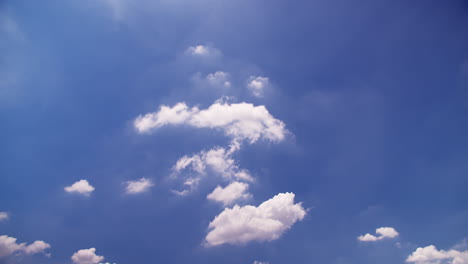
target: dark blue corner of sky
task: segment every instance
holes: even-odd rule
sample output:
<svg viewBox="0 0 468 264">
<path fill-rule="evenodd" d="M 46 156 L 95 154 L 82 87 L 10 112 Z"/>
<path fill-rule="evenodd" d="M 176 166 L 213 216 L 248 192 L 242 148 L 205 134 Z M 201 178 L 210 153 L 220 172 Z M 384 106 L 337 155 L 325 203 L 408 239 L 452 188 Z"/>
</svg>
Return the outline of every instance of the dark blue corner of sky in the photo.
<svg viewBox="0 0 468 264">
<path fill-rule="evenodd" d="M 54 0 L 48 1 L 0 0 L 0 212 L 9 212 L 9 219 L 0 223 L 0 233 L 27 243 L 40 239 L 49 243 L 51 256 L 37 255 L 0 259 L 0 263 L 71 263 L 70 256 L 78 250 L 93 247 L 111 263 L 123 264 L 142 263 L 200 263 L 252 264 L 256 260 L 276 264 L 312 263 L 335 264 L 400 264 L 418 247 L 432 245 L 448 250 L 468 237 L 468 1 L 338 0 L 287 1 L 283 0 Z M 222 133 L 206 129 L 166 127 L 151 135 L 139 135 L 133 127 L 133 120 L 141 114 L 157 111 L 160 105 L 172 105 L 181 102 L 206 108 L 223 95 L 234 96 L 235 101 L 264 105 L 274 117 L 284 122 L 290 134 L 282 143 L 246 144 L 235 158 L 256 177 L 252 205 L 257 205 L 279 193 L 294 192 L 296 201 L 308 209 L 306 216 L 277 240 L 207 248 L 202 245 L 209 223 L 223 208 L 206 200 L 206 189 L 186 198 L 174 195 L 166 182 L 173 165 L 183 155 L 190 155 L 229 141 Z M 194 79 L 218 71 L 230 72 L 234 89 L 228 93 L 201 89 Z M 393 226 L 401 235 L 396 239 L 362 244 L 357 237 L 383 226 Z M 123 182 L 144 177 L 154 179 L 155 185 L 150 192 L 131 197 L 124 195 Z M 268 76 L 272 90 L 261 99 L 249 94 L 244 79 L 254 76 Z M 187 56 L 187 48 L 204 44 L 219 51 L 219 57 L 200 62 Z M 63 188 L 81 179 L 88 179 L 97 190 L 89 197 L 70 195 Z"/>
</svg>

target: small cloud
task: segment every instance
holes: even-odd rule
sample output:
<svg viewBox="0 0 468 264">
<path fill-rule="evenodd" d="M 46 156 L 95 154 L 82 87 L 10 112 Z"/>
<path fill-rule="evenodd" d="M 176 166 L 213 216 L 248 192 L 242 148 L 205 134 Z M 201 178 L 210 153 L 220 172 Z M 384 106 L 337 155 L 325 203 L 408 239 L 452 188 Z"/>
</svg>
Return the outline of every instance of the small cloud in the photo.
<svg viewBox="0 0 468 264">
<path fill-rule="evenodd" d="M 0 221 L 4 221 L 9 219 L 9 213 L 5 212 L 0 212 Z"/>
<path fill-rule="evenodd" d="M 71 193 L 77 193 L 85 196 L 89 196 L 95 189 L 94 187 L 89 184 L 87 180 L 80 180 L 71 185 L 64 188 L 65 191 Z"/>
<path fill-rule="evenodd" d="M 227 208 L 217 216 L 209 225 L 210 230 L 205 239 L 207 246 L 216 246 L 224 244 L 232 244 L 241 245 L 253 241 L 271 241 L 280 238 L 285 231 L 291 228 L 294 223 L 303 219 L 306 214 L 306 210 L 302 207 L 301 203 L 294 203 L 294 193 L 281 193 L 264 202 L 257 207 L 249 205 L 241 207 L 237 205 L 232 208 Z"/>
<path fill-rule="evenodd" d="M 31 244 L 27 245 L 26 243 L 19 243 L 21 244 L 16 243 L 17 239 L 13 237 L 6 236 L 5 234 L 0 237 L 0 257 L 10 256 L 15 253 L 30 255 L 40 253 L 44 253 L 45 250 L 51 247 L 50 244 L 46 243 L 43 241 L 36 241 Z"/>
<path fill-rule="evenodd" d="M 433 244 L 424 248 L 420 247 L 415 250 L 406 260 L 407 263 L 424 264 L 442 264 L 440 263 L 449 264 L 468 264 L 468 250 L 462 251 L 457 250 L 453 249 L 447 251 L 443 250 L 438 250 Z"/>
<path fill-rule="evenodd" d="M 74 264 L 97 264 L 104 260 L 104 258 L 105 257 L 96 255 L 96 250 L 95 248 L 92 248 L 88 249 L 82 249 L 74 253 L 71 258 Z"/>
<path fill-rule="evenodd" d="M 265 77 L 257 76 L 251 76 L 249 79 L 247 86 L 251 92 L 255 97 L 263 97 L 264 95 L 265 90 L 269 85 L 269 78 Z"/>
<path fill-rule="evenodd" d="M 213 47 L 205 45 L 195 45 L 197 46 L 192 46 L 187 49 L 186 52 L 188 54 L 199 57 L 217 57 L 221 55 L 222 54 L 221 51 Z"/>
<path fill-rule="evenodd" d="M 269 262 L 256 261 L 255 260 L 253 264 L 269 264 Z"/>
<path fill-rule="evenodd" d="M 387 238 L 394 238 L 398 236 L 399 236 L 399 234 L 394 228 L 390 227 L 382 227 L 377 229 L 376 230 L 376 234 L 379 234 L 379 236 L 375 236 L 373 235 L 368 233 L 364 235 L 358 237 L 359 242 L 360 241 L 367 242 L 378 241 Z"/>
<path fill-rule="evenodd" d="M 218 72 L 208 74 L 206 77 L 206 79 L 210 85 L 214 87 L 227 88 L 231 87 L 231 82 L 229 81 L 230 77 L 229 73 L 228 73 L 221 71 L 216 71 Z"/>
<path fill-rule="evenodd" d="M 146 191 L 154 185 L 150 179 L 145 178 L 141 178 L 141 179 L 134 181 L 128 181 L 124 184 L 126 184 L 126 193 L 128 194 L 132 194 L 141 193 Z"/>
<path fill-rule="evenodd" d="M 247 183 L 237 182 L 233 182 L 224 188 L 217 186 L 213 191 L 213 192 L 207 195 L 207 199 L 222 203 L 226 206 L 232 204 L 236 201 L 249 199 L 252 195 L 246 192 L 249 186 Z"/>
</svg>

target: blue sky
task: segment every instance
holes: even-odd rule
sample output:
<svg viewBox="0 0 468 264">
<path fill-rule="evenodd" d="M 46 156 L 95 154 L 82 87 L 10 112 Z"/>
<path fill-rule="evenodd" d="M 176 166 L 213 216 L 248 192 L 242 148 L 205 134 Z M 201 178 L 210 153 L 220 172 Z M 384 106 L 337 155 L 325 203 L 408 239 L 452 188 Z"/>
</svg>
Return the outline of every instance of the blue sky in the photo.
<svg viewBox="0 0 468 264">
<path fill-rule="evenodd" d="M 467 1 L 333 0 L 328 1 L 204 0 L 116 0 L 16 1 L 2 0 L 0 10 L 0 263 L 70 264 L 127 263 L 258 263 L 390 264 L 401 263 L 432 264 L 468 264 L 468 30 L 468 5 Z"/>
</svg>

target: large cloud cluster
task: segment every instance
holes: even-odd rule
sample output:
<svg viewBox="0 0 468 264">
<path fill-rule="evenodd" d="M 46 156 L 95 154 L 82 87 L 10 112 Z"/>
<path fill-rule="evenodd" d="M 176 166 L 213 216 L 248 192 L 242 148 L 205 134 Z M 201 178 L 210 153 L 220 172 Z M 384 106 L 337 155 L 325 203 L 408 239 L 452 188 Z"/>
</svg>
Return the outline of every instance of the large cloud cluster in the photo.
<svg viewBox="0 0 468 264">
<path fill-rule="evenodd" d="M 407 263 L 424 264 L 468 264 L 468 250 L 462 251 L 457 250 L 453 249 L 446 251 L 442 250 L 438 250 L 435 246 L 431 245 L 423 248 L 421 247 L 417 248 L 406 260 Z"/>
<path fill-rule="evenodd" d="M 17 243 L 17 238 L 7 236 L 3 234 L 0 238 L 0 257 L 3 257 L 11 255 L 14 253 L 17 253 L 31 255 L 39 253 L 44 253 L 45 249 L 51 248 L 49 244 L 39 240 L 32 243 L 28 245 L 25 243 Z"/>
</svg>

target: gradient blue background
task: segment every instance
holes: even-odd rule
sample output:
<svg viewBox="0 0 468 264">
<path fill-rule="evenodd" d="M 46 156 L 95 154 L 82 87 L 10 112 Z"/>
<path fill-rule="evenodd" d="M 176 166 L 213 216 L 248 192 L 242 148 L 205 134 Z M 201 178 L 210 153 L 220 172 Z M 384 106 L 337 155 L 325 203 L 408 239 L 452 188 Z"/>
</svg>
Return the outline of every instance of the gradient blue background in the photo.
<svg viewBox="0 0 468 264">
<path fill-rule="evenodd" d="M 22 258 L 22 263 L 70 263 L 70 256 L 79 249 L 93 247 L 111 263 L 251 263 L 257 260 L 273 263 L 388 264 L 402 263 L 415 248 L 432 244 L 446 250 L 468 237 L 468 1 L 338 0 L 297 1 L 269 0 L 149 0 L 125 1 L 119 15 L 107 1 L 89 0 L 14 1 L 0 0 L 0 107 L 0 211 L 11 211 L 11 219 L 0 223 L 0 234 L 15 237 L 21 242 L 46 241 L 52 245 L 50 259 L 39 255 Z M 241 167 L 249 169 L 259 181 L 252 188 L 255 206 L 280 192 L 293 192 L 309 211 L 306 217 L 277 241 L 239 246 L 201 247 L 209 223 L 223 208 L 204 199 L 212 186 L 203 187 L 188 199 L 172 195 L 166 179 L 174 162 L 181 156 L 228 142 L 222 134 L 211 130 L 184 128 L 165 128 L 150 136 L 136 135 L 131 121 L 140 114 L 156 110 L 159 105 L 184 101 L 191 105 L 208 106 L 223 94 L 197 91 L 190 79 L 197 71 L 204 75 L 218 70 L 230 72 L 237 84 L 230 94 L 242 101 L 265 105 L 274 116 L 283 121 L 293 136 L 278 145 L 261 143 L 245 146 L 237 156 Z M 275 90 L 262 99 L 251 97 L 240 81 L 251 75 L 268 76 Z M 212 45 L 224 54 L 217 62 L 205 63 L 186 57 L 185 49 L 198 44 Z M 399 239 L 372 243 L 358 243 L 356 237 L 382 226 L 392 226 L 400 232 Z M 143 177 L 154 179 L 156 185 L 149 193 L 131 197 L 124 195 L 122 182 Z M 88 179 L 97 190 L 88 198 L 69 195 L 62 188 L 80 179 Z M 5 26 L 5 20 L 14 21 L 18 30 L 13 31 Z"/>
</svg>

